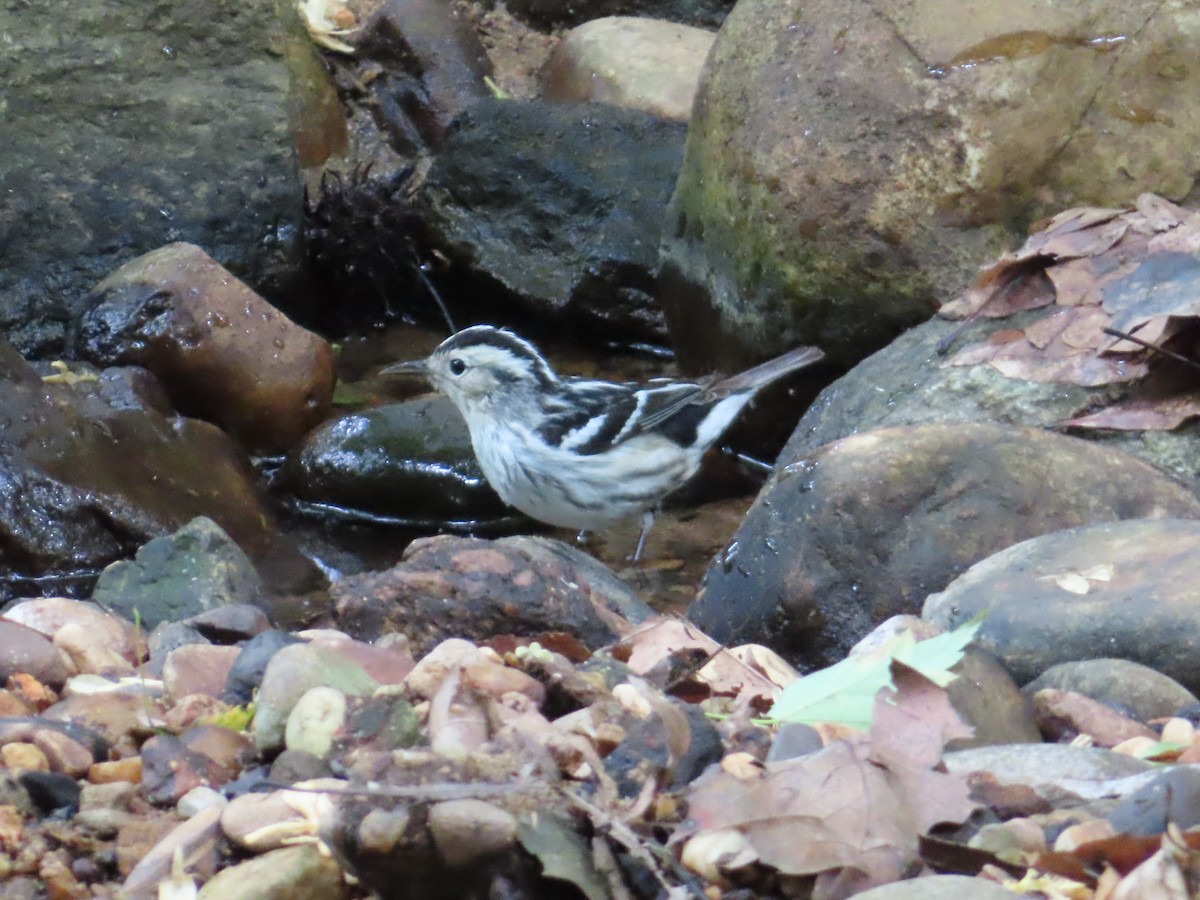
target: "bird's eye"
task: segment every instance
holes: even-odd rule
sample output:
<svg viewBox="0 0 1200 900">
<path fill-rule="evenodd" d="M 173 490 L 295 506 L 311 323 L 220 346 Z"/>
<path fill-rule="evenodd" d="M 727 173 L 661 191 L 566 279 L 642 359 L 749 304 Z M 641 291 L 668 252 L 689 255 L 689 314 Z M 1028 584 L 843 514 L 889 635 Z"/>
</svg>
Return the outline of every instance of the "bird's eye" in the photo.
<svg viewBox="0 0 1200 900">
<path fill-rule="evenodd" d="M 449 369 L 452 374 L 456 376 L 462 375 L 466 371 L 467 365 L 461 358 L 453 358 L 449 364 Z"/>
</svg>

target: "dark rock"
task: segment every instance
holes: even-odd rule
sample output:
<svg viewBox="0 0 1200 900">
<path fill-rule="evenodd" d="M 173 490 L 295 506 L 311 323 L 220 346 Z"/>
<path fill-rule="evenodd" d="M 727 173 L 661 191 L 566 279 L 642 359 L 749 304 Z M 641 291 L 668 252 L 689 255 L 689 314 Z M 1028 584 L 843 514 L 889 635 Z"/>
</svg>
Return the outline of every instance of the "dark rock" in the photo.
<svg viewBox="0 0 1200 900">
<path fill-rule="evenodd" d="M 989 365 L 948 366 L 938 347 L 945 340 L 952 349 L 986 340 L 998 331 L 1027 327 L 1043 310 L 999 319 L 976 319 L 955 343 L 951 339 L 963 323 L 934 318 L 910 330 L 828 386 L 808 409 L 781 455 L 785 459 L 800 458 L 837 439 L 884 426 L 993 422 L 1050 428 L 1087 410 L 1104 407 L 1128 397 L 1131 386 L 1113 385 L 1092 388 L 1066 383 L 1035 382 L 1005 377 Z M 1196 484 L 1195 446 L 1200 425 L 1186 424 L 1173 431 L 1106 431 L 1098 429 L 1080 429 L 1077 436 L 1131 453 L 1163 469 L 1190 484 Z"/>
<path fill-rule="evenodd" d="M 95 601 L 151 629 L 166 621 L 183 620 L 221 605 L 263 602 L 262 586 L 255 568 L 244 552 L 211 520 L 201 516 L 172 534 L 152 540 L 138 550 L 134 560 L 115 562 L 102 573 L 93 593 Z"/>
<path fill-rule="evenodd" d="M 414 747 L 423 742 L 424 738 L 422 717 L 415 711 L 411 703 L 403 696 L 381 694 L 363 698 L 351 698 L 341 745 L 350 750 L 361 748 L 386 752 Z"/>
<path fill-rule="evenodd" d="M 1149 666 L 1123 659 L 1099 658 L 1062 663 L 1049 667 L 1021 689 L 1030 696 L 1045 688 L 1073 691 L 1096 700 L 1122 712 L 1127 712 L 1143 722 L 1175 716 L 1190 706 L 1198 703 L 1196 696 L 1173 679 Z"/>
<path fill-rule="evenodd" d="M 449 260 L 452 278 L 438 281 L 449 295 L 487 297 L 486 314 L 495 319 L 498 308 L 511 310 L 498 318 L 513 319 L 518 309 L 544 322 L 558 322 L 609 339 L 662 341 L 666 333 L 654 295 L 661 216 L 681 163 L 685 127 L 635 111 L 606 106 L 483 100 L 459 117 L 435 160 L 417 201 L 427 223 L 431 244 Z"/>
<path fill-rule="evenodd" d="M 289 77 L 282 46 L 290 35 L 289 54 L 316 54 L 290 6 L 282 17 L 274 0 L 258 0 L 239 6 L 235 14 L 215 16 L 189 3 L 167 2 L 150 18 L 140 3 L 123 0 L 67 9 L 39 0 L 0 11 L 0 31 L 12 37 L 0 66 L 11 119 L 0 155 L 0 193 L 6 198 L 0 220 L 0 330 L 26 353 L 61 353 L 64 329 L 86 289 L 121 262 L 173 240 L 195 241 L 264 290 L 279 291 L 292 277 L 300 256 L 295 242 L 302 198 L 289 112 Z M 42 27 L 49 16 L 73 39 L 63 44 Z"/>
<path fill-rule="evenodd" d="M 447 398 L 438 396 L 383 406 L 329 421 L 315 430 L 289 458 L 281 472 L 281 484 L 305 505 L 344 516 L 393 522 L 416 528 L 475 527 L 512 519 L 514 515 L 489 486 L 479 468 L 465 423 Z"/>
<path fill-rule="evenodd" d="M 370 641 L 393 631 L 407 635 L 421 652 L 450 637 L 485 639 L 501 633 L 532 636 L 548 631 L 566 631 L 593 649 L 613 641 L 627 625 L 647 618 L 652 612 L 624 583 L 594 559 L 558 541 L 534 537 L 504 538 L 496 541 L 442 536 L 413 542 L 401 563 L 386 572 L 349 576 L 333 586 L 340 624 L 350 633 Z"/>
<path fill-rule="evenodd" d="M 290 633 L 272 629 L 254 637 L 243 646 L 229 673 L 222 698 L 225 702 L 235 705 L 244 705 L 250 701 L 261 683 L 262 677 L 271 658 L 283 647 L 303 642 Z"/>
<path fill-rule="evenodd" d="M 734 0 L 585 0 L 510 0 L 505 6 L 513 15 L 537 28 L 546 30 L 572 26 L 602 17 L 621 15 L 634 15 L 646 18 L 662 19 L 700 27 L 719 28 L 734 4 Z"/>
<path fill-rule="evenodd" d="M 1200 631 L 1189 626 L 1195 618 L 1195 585 L 1200 576 L 1200 522 L 1158 519 L 1091 525 L 1050 534 L 1013 546 L 979 563 L 925 603 L 925 617 L 948 629 L 985 610 L 989 612 L 974 640 L 997 655 L 1018 681 L 1029 681 L 1056 663 L 1094 658 L 1098 651 L 1151 666 L 1193 691 L 1200 688 Z"/>
<path fill-rule="evenodd" d="M 354 40 L 358 58 L 376 63 L 381 71 L 365 85 L 373 109 L 385 129 L 392 149 L 408 157 L 440 146 L 450 122 L 473 103 L 491 95 L 484 80 L 492 74 L 491 63 L 475 29 L 451 7 L 435 0 L 386 0 L 368 20 Z"/>
<path fill-rule="evenodd" d="M 331 402 L 334 379 L 332 350 L 325 340 L 295 324 L 193 244 L 174 243 L 137 258 L 106 277 L 90 294 L 79 324 L 74 352 L 99 366 L 136 365 L 152 371 L 162 383 L 175 408 L 187 415 L 213 422 L 255 451 L 284 451 L 326 416 Z"/>
<path fill-rule="evenodd" d="M 1183 83 L 1200 85 L 1200 72 L 1190 67 L 1181 31 L 1190 28 L 1181 9 L 1159 16 L 1154 0 L 1104 3 L 1099 7 L 1021 5 L 1002 21 L 988 13 L 985 3 L 949 0 L 905 5 L 882 15 L 874 3 L 834 0 L 741 0 L 723 25 L 706 63 L 688 135 L 688 152 L 665 226 L 660 298 L 685 370 L 731 370 L 801 343 L 818 343 L 838 365 L 852 364 L 916 322 L 974 278 L 980 261 L 1001 253 L 1025 234 L 1030 223 L 1072 206 L 1120 206 L 1144 190 L 1182 201 L 1196 196 L 1194 167 L 1187 160 L 1200 132 L 1200 115 L 1183 101 Z M 1138 34 L 1137 46 L 1124 42 L 1113 57 L 1088 44 L 1055 38 L 1100 24 L 1107 35 Z M 1173 124 L 1172 129 L 1148 128 L 1130 109 L 1122 91 L 1132 91 L 1138 108 Z M 843 65 L 845 49 L 853 48 L 855 65 Z M 1176 80 L 1141 73 L 1169 71 Z"/>
<path fill-rule="evenodd" d="M 854 642 L 890 615 L 918 612 L 928 594 L 942 589 L 972 564 L 1025 538 L 1085 523 L 1151 516 L 1200 517 L 1200 501 L 1185 488 L 1140 461 L 1116 451 L 1057 434 L 985 424 L 879 429 L 832 443 L 802 458 L 784 456 L 729 547 L 708 570 L 704 591 L 689 610 L 689 619 L 722 643 L 764 641 L 805 666 L 825 666 L 840 659 Z M 1056 643 L 1061 636 L 1048 631 L 1041 636 Z"/>
<path fill-rule="evenodd" d="M 326 760 L 311 753 L 299 750 L 285 749 L 272 761 L 267 780 L 275 784 L 289 785 L 302 781 L 330 776 L 332 772 Z"/>
<path fill-rule="evenodd" d="M 186 624 L 200 632 L 203 636 L 214 643 L 223 644 L 232 644 L 249 639 L 270 629 L 271 625 L 265 613 L 258 607 L 247 604 L 230 604 L 208 610 L 188 619 Z"/>
<path fill-rule="evenodd" d="M 5 681 L 14 674 L 25 673 L 56 689 L 60 687 L 73 672 L 62 654 L 50 640 L 32 629 L 14 622 L 0 620 L 0 681 Z"/>
<path fill-rule="evenodd" d="M 64 774 L 31 771 L 20 774 L 19 781 L 42 816 L 57 815 L 68 818 L 79 811 L 81 787 L 75 778 Z"/>
<path fill-rule="evenodd" d="M 28 593 L 35 578 L 38 590 L 85 588 L 100 567 L 128 555 L 150 538 L 173 531 L 197 515 L 209 514 L 252 555 L 263 554 L 270 544 L 270 516 L 257 497 L 246 457 L 229 438 L 207 423 L 163 415 L 148 407 L 106 406 L 107 415 L 88 418 L 75 408 L 77 395 L 103 399 L 93 383 L 44 383 L 8 344 L 0 344 L 0 420 L 7 423 L 0 437 L 0 573 L 0 594 Z M 129 395 L 115 402 L 137 402 Z"/>
<path fill-rule="evenodd" d="M 1184 832 L 1200 823 L 1200 770 L 1192 766 L 1173 766 L 1164 771 L 1156 778 L 1123 799 L 1108 817 L 1118 834 L 1157 835 L 1166 832 L 1169 823 Z"/>
</svg>

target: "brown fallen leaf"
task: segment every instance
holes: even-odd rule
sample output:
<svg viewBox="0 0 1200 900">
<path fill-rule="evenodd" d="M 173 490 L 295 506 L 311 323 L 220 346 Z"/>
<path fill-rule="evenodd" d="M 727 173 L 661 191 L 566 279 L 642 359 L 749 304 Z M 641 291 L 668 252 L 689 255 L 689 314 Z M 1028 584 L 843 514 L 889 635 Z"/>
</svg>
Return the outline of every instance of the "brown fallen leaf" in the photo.
<svg viewBox="0 0 1200 900">
<path fill-rule="evenodd" d="M 734 775 L 714 768 L 693 783 L 688 801 L 693 830 L 682 837 L 719 848 L 738 847 L 731 857 L 743 866 L 749 858 L 786 875 L 816 875 L 813 898 L 845 898 L 868 887 L 893 881 L 919 868 L 919 836 L 940 822 L 963 822 L 974 810 L 965 776 L 936 771 L 946 739 L 970 733 L 950 706 L 945 691 L 906 666 L 895 670 L 896 690 L 880 691 L 871 735 L 831 744 L 807 756 L 763 765 L 761 771 Z M 730 839 L 730 829 L 740 834 L 746 843 Z M 683 858 L 698 859 L 695 848 Z M 706 861 L 719 871 L 720 862 Z"/>
<path fill-rule="evenodd" d="M 1008 378 L 1037 382 L 1072 383 L 1087 387 L 1141 382 L 1114 407 L 1090 410 L 1061 424 L 1068 427 L 1171 430 L 1200 414 L 1200 370 L 1172 376 L 1174 383 L 1168 392 L 1153 381 L 1160 370 L 1178 365 L 1156 348 L 1173 348 L 1190 360 L 1200 344 L 1200 212 L 1184 209 L 1160 197 L 1144 193 L 1131 210 L 1073 209 L 1056 215 L 1018 249 L 984 268 L 975 284 L 959 299 L 945 305 L 939 314 L 950 318 L 1001 317 L 1045 307 L 1045 312 L 1013 334 L 1011 330 L 963 348 L 943 364 L 950 366 L 989 365 Z M 1136 341 L 1105 333 L 1109 328 L 1136 337 Z"/>
</svg>

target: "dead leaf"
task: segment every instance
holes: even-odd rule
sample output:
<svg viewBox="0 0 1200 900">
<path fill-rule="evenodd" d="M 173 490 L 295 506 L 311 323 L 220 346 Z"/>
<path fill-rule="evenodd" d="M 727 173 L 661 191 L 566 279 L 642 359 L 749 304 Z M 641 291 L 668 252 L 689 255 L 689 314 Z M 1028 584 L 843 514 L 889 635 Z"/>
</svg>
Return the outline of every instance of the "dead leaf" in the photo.
<svg viewBox="0 0 1200 900">
<path fill-rule="evenodd" d="M 817 875 L 814 896 L 841 897 L 900 878 L 919 864 L 918 838 L 936 824 L 963 821 L 975 810 L 965 777 L 936 771 L 945 739 L 971 734 L 950 706 L 943 689 L 903 664 L 895 664 L 896 691 L 881 691 L 870 737 L 835 742 L 808 756 L 763 765 L 760 771 L 740 769 L 736 776 L 714 768 L 695 782 L 688 800 L 690 816 L 696 827 L 691 840 L 733 829 L 741 833 L 759 862 L 789 876 Z M 737 859 L 746 858 L 740 843 Z"/>
<path fill-rule="evenodd" d="M 1015 338 L 1011 331 L 960 349 L 944 366 L 990 365 L 1006 377 L 1034 382 L 1071 383 L 1087 387 L 1148 381 L 1172 360 L 1140 344 L 1104 333 L 1110 327 L 1155 345 L 1179 344 L 1179 352 L 1190 358 L 1200 337 L 1200 212 L 1186 210 L 1160 197 L 1146 194 L 1129 210 L 1073 209 L 1052 218 L 1020 248 L 984 268 L 975 284 L 957 300 L 945 305 L 940 314 L 951 318 L 1002 317 L 1045 306 L 1045 313 L 1027 324 Z M 1062 424 L 1075 427 L 1170 430 L 1200 414 L 1200 372 L 1192 371 L 1170 393 L 1138 386 L 1115 406 L 1078 416 Z"/>
</svg>

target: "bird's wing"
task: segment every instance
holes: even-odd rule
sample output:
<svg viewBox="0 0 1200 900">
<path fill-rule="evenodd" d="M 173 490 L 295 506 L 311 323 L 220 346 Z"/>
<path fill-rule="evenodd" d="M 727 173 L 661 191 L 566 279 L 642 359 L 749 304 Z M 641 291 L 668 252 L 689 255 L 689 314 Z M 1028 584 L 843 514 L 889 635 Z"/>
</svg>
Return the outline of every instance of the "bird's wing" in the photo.
<svg viewBox="0 0 1200 900">
<path fill-rule="evenodd" d="M 700 397 L 704 388 L 697 384 L 673 382 L 665 378 L 643 386 L 579 379 L 562 381 L 558 392 L 544 401 L 543 410 L 545 419 L 538 431 L 538 436 L 548 444 L 586 455 L 601 453 L 660 424 Z"/>
</svg>

